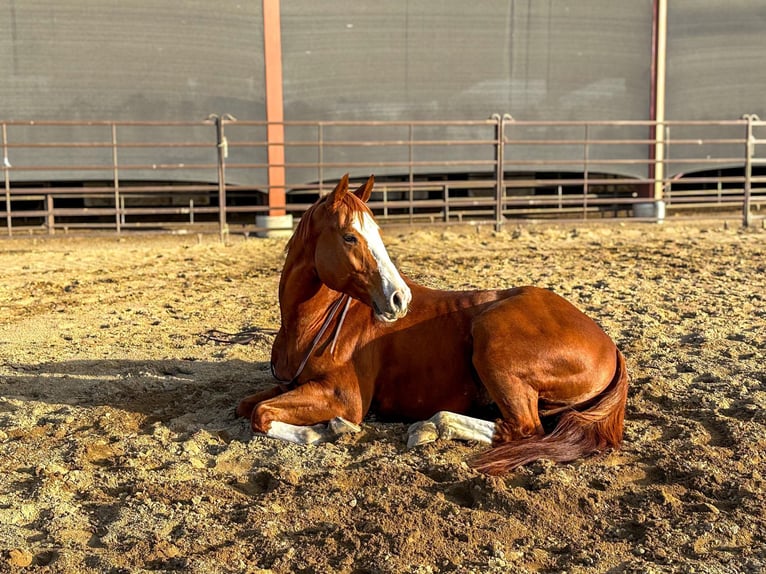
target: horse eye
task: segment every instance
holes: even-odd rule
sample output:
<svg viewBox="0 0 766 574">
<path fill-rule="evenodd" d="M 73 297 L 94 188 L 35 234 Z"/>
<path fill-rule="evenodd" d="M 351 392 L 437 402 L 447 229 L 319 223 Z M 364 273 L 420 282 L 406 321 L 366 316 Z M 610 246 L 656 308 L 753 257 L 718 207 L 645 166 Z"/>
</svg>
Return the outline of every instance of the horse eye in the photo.
<svg viewBox="0 0 766 574">
<path fill-rule="evenodd" d="M 346 243 L 350 245 L 354 245 L 358 243 L 357 237 L 355 235 L 351 234 L 345 234 L 343 238 Z"/>
</svg>

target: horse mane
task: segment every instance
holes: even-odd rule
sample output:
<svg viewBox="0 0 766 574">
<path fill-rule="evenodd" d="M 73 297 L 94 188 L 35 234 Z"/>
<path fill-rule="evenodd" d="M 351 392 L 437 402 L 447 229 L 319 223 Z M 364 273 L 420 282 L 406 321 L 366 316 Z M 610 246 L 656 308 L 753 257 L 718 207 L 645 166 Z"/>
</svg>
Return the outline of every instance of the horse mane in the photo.
<svg viewBox="0 0 766 574">
<path fill-rule="evenodd" d="M 328 203 L 328 199 L 333 194 L 329 194 L 322 197 L 306 210 L 301 217 L 297 226 L 293 234 L 288 241 L 285 249 L 288 253 L 294 246 L 308 242 L 313 232 L 312 223 L 316 212 L 323 206 Z M 345 193 L 338 205 L 340 227 L 344 227 L 348 225 L 353 217 L 359 217 L 363 212 L 372 215 L 370 208 L 360 199 L 352 193 Z"/>
</svg>

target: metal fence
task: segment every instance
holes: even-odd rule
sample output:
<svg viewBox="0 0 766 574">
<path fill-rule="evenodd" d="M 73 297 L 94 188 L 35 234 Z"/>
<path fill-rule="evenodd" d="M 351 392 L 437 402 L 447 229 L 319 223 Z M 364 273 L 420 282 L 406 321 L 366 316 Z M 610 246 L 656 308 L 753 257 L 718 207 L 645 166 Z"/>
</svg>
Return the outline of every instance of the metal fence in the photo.
<svg viewBox="0 0 766 574">
<path fill-rule="evenodd" d="M 576 122 L 520 121 L 498 114 L 485 121 L 376 122 L 372 121 L 286 122 L 284 144 L 284 205 L 269 205 L 268 124 L 215 115 L 200 122 L 2 122 L 4 198 L 0 207 L 0 228 L 5 235 L 101 229 L 120 233 L 134 229 L 212 231 L 249 233 L 257 230 L 254 216 L 280 209 L 299 216 L 320 193 L 328 191 L 344 172 L 361 179 L 374 172 L 378 181 L 370 205 L 383 222 L 420 223 L 486 222 L 499 226 L 521 220 L 598 220 L 727 217 L 737 214 L 747 226 L 762 215 L 766 197 L 766 123 L 751 115 L 738 120 L 683 122 L 609 121 Z M 662 136 L 662 156 L 653 160 L 658 129 Z"/>
</svg>

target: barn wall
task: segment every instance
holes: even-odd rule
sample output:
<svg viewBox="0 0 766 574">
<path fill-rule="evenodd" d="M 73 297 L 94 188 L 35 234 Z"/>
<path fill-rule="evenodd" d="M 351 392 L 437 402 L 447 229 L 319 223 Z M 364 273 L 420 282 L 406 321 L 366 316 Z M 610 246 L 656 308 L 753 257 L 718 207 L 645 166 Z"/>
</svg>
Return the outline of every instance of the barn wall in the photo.
<svg viewBox="0 0 766 574">
<path fill-rule="evenodd" d="M 263 119 L 262 9 L 259 2 L 185 0 L 181 2 L 159 2 L 144 0 L 59 0 L 47 3 L 10 0 L 0 10 L 0 120 L 142 120 L 201 121 L 213 113 L 228 113 L 252 119 Z M 111 164 L 111 149 L 78 149 L 13 149 L 12 163 L 17 166 Z M 111 141 L 109 127 L 74 128 L 10 126 L 7 131 L 11 142 L 64 141 Z M 168 150 L 163 157 L 152 156 L 155 151 L 124 150 L 121 164 L 215 162 L 215 148 Z M 184 128 L 171 135 L 123 128 L 118 135 L 120 141 L 160 141 L 177 138 L 215 143 L 213 127 L 192 129 Z M 14 180 L 94 180 L 111 178 L 111 170 L 102 171 L 14 172 Z M 136 179 L 215 180 L 215 169 L 207 172 L 177 170 L 160 174 L 150 171 L 124 174 Z"/>
<path fill-rule="evenodd" d="M 651 46 L 651 0 L 598 0 L 585 3 L 572 0 L 468 3 L 458 0 L 435 3 L 424 0 L 395 0 L 388 2 L 315 2 L 305 0 L 283 3 L 282 14 L 286 109 L 291 119 L 484 119 L 495 113 L 509 113 L 522 119 L 646 119 L 649 109 L 649 81 Z"/>
<path fill-rule="evenodd" d="M 674 0 L 669 2 L 666 116 L 668 120 L 737 120 L 744 114 L 757 114 L 766 120 L 766 52 L 766 4 L 757 0 L 733 0 L 726 2 L 711 0 Z M 678 159 L 710 156 L 739 158 L 744 154 L 740 146 L 717 145 L 708 150 L 693 146 L 674 148 L 674 158 Z M 695 139 L 743 137 L 742 128 L 715 128 L 670 129 L 671 137 Z M 713 166 L 702 163 L 691 163 L 669 167 L 669 175 L 708 169 Z"/>
<path fill-rule="evenodd" d="M 529 0 L 473 2 L 456 1 L 392 0 L 388 2 L 291 0 L 282 3 L 285 116 L 287 120 L 352 120 L 483 119 L 496 112 L 525 120 L 649 119 L 650 102 L 652 0 Z M 53 4 L 10 0 L 0 8 L 0 120 L 200 120 L 212 113 L 229 113 L 243 119 L 264 120 L 261 2 L 186 0 L 172 3 L 143 0 L 59 0 Z M 766 66 L 766 11 L 758 0 L 676 0 L 670 2 L 667 119 L 736 118 L 747 112 L 766 116 L 766 76 L 760 73 Z M 33 153 L 14 152 L 16 164 L 61 163 L 73 158 L 52 149 Z M 593 160 L 646 155 L 644 147 L 606 147 L 594 151 Z M 531 158 L 540 148 L 508 148 L 508 164 Z M 39 138 L 39 131 L 13 126 L 9 135 L 16 141 Z M 54 137 L 76 141 L 93 135 L 60 128 Z M 570 137 L 554 130 L 541 128 L 520 137 Z M 105 151 L 83 150 L 75 161 L 100 160 Z M 190 162 L 211 160 L 211 150 L 188 151 Z M 182 136 L 209 142 L 210 130 L 200 128 Z M 71 179 L 102 178 L 108 174 L 67 172 Z M 563 158 L 574 150 L 549 148 L 547 159 Z M 168 175 L 180 179 L 198 179 L 201 174 L 178 171 Z M 259 160 L 258 151 L 249 149 L 234 160 Z M 423 161 L 445 151 L 421 149 Z M 429 138 L 454 135 L 447 130 L 421 134 Z M 629 167 L 629 175 L 647 175 L 644 167 Z M 314 179 L 313 173 L 292 172 L 292 177 Z M 288 159 L 302 160 L 301 149 L 293 149 Z M 290 135 L 299 139 L 316 136 L 295 130 Z M 470 157 L 477 149 L 452 151 Z M 121 138 L 145 137 L 125 131 Z M 135 161 L 150 160 L 135 152 Z"/>
<path fill-rule="evenodd" d="M 147 0 L 58 0 L 54 2 L 26 2 L 10 0 L 3 5 L 0 21 L 0 119 L 17 120 L 35 119 L 201 120 L 211 113 L 227 112 L 257 119 L 263 118 L 262 16 L 259 2 L 185 0 L 181 2 L 159 2 Z"/>
<path fill-rule="evenodd" d="M 649 113 L 652 0 L 598 0 L 585 3 L 574 0 L 466 3 L 462 0 L 448 0 L 437 4 L 423 0 L 395 0 L 388 2 L 317 2 L 304 0 L 282 3 L 285 117 L 294 120 L 350 120 L 485 119 L 498 112 L 527 120 L 647 119 Z M 640 156 L 646 149 L 626 146 L 593 150 L 596 158 Z M 508 148 L 508 161 L 523 161 L 539 153 L 540 149 Z M 565 135 L 550 128 L 540 128 L 521 137 L 574 137 L 569 129 Z M 435 160 L 446 152 L 442 149 L 419 149 L 416 161 Z M 479 157 L 486 150 L 458 148 L 452 153 Z M 309 151 L 294 149 L 290 158 L 296 161 L 309 159 Z M 551 157 L 565 157 L 572 149 L 548 150 Z M 645 175 L 645 167 L 628 168 L 630 175 Z M 336 160 L 341 162 L 348 152 L 340 149 Z M 646 128 L 635 137 L 647 137 Z"/>
</svg>

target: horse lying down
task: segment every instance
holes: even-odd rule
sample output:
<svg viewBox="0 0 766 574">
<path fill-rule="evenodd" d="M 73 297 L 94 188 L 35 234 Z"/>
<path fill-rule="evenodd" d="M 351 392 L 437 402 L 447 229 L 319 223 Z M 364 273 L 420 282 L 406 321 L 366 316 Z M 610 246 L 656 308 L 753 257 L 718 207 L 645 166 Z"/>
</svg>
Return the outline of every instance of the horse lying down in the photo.
<svg viewBox="0 0 766 574">
<path fill-rule="evenodd" d="M 324 441 L 341 432 L 354 432 L 370 409 L 384 417 L 418 422 L 409 427 L 408 447 L 443 438 L 475 440 L 493 445 L 471 462 L 478 471 L 497 475 L 543 457 L 561 463 L 621 445 L 628 382 L 624 357 L 612 341 L 594 321 L 553 292 L 535 287 L 465 291 L 443 291 L 426 288 L 401 275 L 389 257 L 367 202 L 374 184 L 373 177 L 352 193 L 345 175 L 331 194 L 321 198 L 305 213 L 290 240 L 279 286 L 281 325 L 272 348 L 271 366 L 278 385 L 240 401 L 236 414 L 250 419 L 253 431 L 299 443 Z M 502 417 L 495 422 L 468 417 L 465 413 L 494 402 Z M 542 421 L 554 423 L 547 434 Z"/>
</svg>

